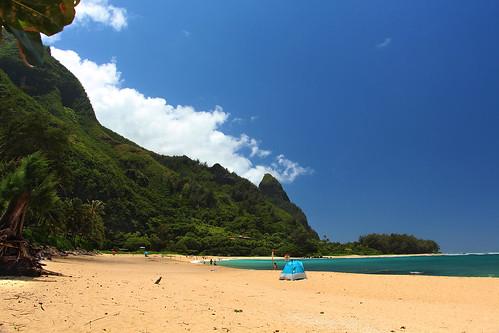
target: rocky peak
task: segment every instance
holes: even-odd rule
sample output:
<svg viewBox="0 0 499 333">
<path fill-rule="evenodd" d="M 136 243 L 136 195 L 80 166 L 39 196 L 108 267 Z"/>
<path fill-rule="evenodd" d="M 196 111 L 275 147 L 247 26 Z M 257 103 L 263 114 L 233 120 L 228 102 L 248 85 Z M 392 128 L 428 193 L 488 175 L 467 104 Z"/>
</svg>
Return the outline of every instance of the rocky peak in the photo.
<svg viewBox="0 0 499 333">
<path fill-rule="evenodd" d="M 266 173 L 263 178 L 259 185 L 259 190 L 265 195 L 272 199 L 280 201 L 290 202 L 289 198 L 279 181 L 274 177 L 270 173 Z"/>
</svg>

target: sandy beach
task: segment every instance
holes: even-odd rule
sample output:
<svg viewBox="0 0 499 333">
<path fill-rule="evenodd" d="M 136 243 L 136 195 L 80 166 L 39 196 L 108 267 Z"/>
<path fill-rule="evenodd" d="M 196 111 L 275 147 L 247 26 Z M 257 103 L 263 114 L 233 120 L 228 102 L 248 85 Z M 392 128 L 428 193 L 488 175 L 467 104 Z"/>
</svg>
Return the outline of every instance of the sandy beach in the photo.
<svg viewBox="0 0 499 333">
<path fill-rule="evenodd" d="M 291 282 L 279 281 L 277 271 L 239 270 L 217 266 L 195 265 L 188 262 L 159 256 L 99 255 L 63 258 L 47 262 L 47 268 L 65 275 L 36 278 L 0 279 L 0 332 L 216 332 L 459 332 L 499 332 L 499 278 L 471 278 L 369 275 L 308 272 L 308 280 Z"/>
</svg>

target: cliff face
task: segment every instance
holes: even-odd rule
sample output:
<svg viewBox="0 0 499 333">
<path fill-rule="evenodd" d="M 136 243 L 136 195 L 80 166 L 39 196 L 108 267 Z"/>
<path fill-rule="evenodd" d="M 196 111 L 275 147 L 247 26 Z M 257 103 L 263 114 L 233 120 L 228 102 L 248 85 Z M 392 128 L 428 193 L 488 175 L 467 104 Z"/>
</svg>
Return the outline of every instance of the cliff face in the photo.
<svg viewBox="0 0 499 333">
<path fill-rule="evenodd" d="M 259 185 L 260 192 L 277 206 L 291 215 L 295 223 L 305 229 L 308 239 L 318 239 L 318 235 L 310 226 L 305 215 L 300 207 L 291 202 L 279 181 L 269 174 L 266 173 Z M 310 248 L 308 252 L 313 252 L 313 244 L 307 243 Z M 294 237 L 303 239 L 303 235 L 294 234 Z"/>
<path fill-rule="evenodd" d="M 155 249 L 167 249 L 181 252 L 241 255 L 268 255 L 273 248 L 299 255 L 313 252 L 308 244 L 318 239 L 300 209 L 292 204 L 279 183 L 269 175 L 265 176 L 259 189 L 251 183 L 217 164 L 210 168 L 183 156 L 162 156 L 146 150 L 99 124 L 82 85 L 71 73 L 53 58 L 49 58 L 41 68 L 28 68 L 19 60 L 17 50 L 12 40 L 7 39 L 0 44 L 0 147 L 0 162 L 11 161 L 40 150 L 51 160 L 60 181 L 60 197 L 69 199 L 76 198 L 83 201 L 100 200 L 105 204 L 105 247 L 122 246 L 131 238 L 138 237 Z"/>
<path fill-rule="evenodd" d="M 263 178 L 259 185 L 259 188 L 262 193 L 268 197 L 273 200 L 279 201 L 290 202 L 290 201 L 287 195 L 279 181 L 270 174 L 266 173 Z"/>
</svg>

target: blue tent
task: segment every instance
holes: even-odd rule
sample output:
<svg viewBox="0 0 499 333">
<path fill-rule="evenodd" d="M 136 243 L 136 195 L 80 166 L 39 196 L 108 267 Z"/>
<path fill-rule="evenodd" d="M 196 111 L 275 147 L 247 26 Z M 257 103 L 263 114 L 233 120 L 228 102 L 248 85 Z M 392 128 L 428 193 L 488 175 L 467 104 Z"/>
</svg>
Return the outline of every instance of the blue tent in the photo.
<svg viewBox="0 0 499 333">
<path fill-rule="evenodd" d="M 280 280 L 295 280 L 306 279 L 306 275 L 304 269 L 303 263 L 300 261 L 292 260 L 288 262 L 287 262 L 282 271 L 280 276 Z"/>
</svg>

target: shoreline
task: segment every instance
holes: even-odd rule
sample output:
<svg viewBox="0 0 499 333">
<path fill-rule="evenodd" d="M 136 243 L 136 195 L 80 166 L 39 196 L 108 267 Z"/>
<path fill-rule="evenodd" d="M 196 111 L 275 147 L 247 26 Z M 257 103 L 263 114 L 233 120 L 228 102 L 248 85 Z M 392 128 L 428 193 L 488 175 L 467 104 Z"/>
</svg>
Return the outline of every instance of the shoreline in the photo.
<svg viewBox="0 0 499 333">
<path fill-rule="evenodd" d="M 494 278 L 499 279 L 499 271 L 496 266 L 499 262 L 499 254 L 490 254 L 478 255 L 474 254 L 458 256 L 454 255 L 439 255 L 392 255 L 370 256 L 329 257 L 319 258 L 291 258 L 291 260 L 301 260 L 307 272 L 329 272 L 355 274 L 411 276 L 437 276 L 455 278 Z M 271 263 L 271 258 L 265 257 L 255 258 L 247 257 L 221 258 L 220 265 L 233 268 L 247 270 L 282 270 L 287 261 L 275 257 L 278 268 L 271 268 L 276 265 Z M 211 260 L 199 260 L 190 262 L 197 264 L 211 264 Z"/>
<path fill-rule="evenodd" d="M 455 255 L 452 254 L 428 253 L 426 254 L 392 254 L 370 255 L 346 255 L 314 257 L 290 257 L 290 259 L 298 260 L 303 259 L 323 259 L 360 258 L 379 258 L 402 257 L 429 256 L 440 256 Z M 197 258 L 200 257 L 205 259 L 195 259 L 192 261 L 198 261 L 214 259 L 225 260 L 270 260 L 273 258 L 270 256 L 214 256 L 210 255 L 200 256 L 191 256 L 176 254 L 164 254 L 165 257 L 193 257 Z M 274 256 L 274 260 L 285 260 L 285 257 L 279 256 Z M 125 253 L 119 254 L 120 255 L 127 254 Z"/>
<path fill-rule="evenodd" d="M 311 257 L 289 257 L 294 260 L 309 259 L 351 259 L 360 258 L 358 259 L 367 258 L 381 258 L 404 257 L 431 256 L 441 256 L 452 255 L 450 254 L 432 254 L 392 254 L 370 255 L 349 255 L 333 256 Z M 205 259 L 196 259 L 189 261 L 194 264 L 199 264 L 209 262 L 210 259 L 216 259 L 220 261 L 237 260 L 272 260 L 272 256 L 256 256 L 252 257 L 246 256 L 200 256 Z M 285 260 L 285 257 L 279 256 L 274 256 L 274 260 Z M 170 255 L 175 257 L 178 256 L 183 256 L 181 255 Z M 199 256 L 193 256 L 196 257 L 201 257 Z"/>
<path fill-rule="evenodd" d="M 440 256 L 456 256 L 479 255 L 499 255 L 499 252 L 493 252 L 473 253 L 433 253 L 411 254 L 391 254 L 369 255 L 330 255 L 319 257 L 291 257 L 290 259 L 298 260 L 303 259 L 339 259 L 346 258 L 344 259 L 367 258 L 385 258 L 408 257 Z M 222 261 L 231 260 L 271 260 L 272 256 L 235 256 L 197 255 L 187 255 L 171 253 L 154 253 L 149 255 L 150 257 L 159 256 L 192 263 L 196 264 L 203 261 L 208 261 L 211 259 Z M 145 256 L 141 253 L 131 253 L 124 252 L 120 253 L 116 253 L 116 256 Z M 274 260 L 284 260 L 286 257 L 278 256 L 274 256 Z M 105 252 L 104 253 L 96 252 L 95 255 L 111 255 L 111 253 Z"/>
</svg>

